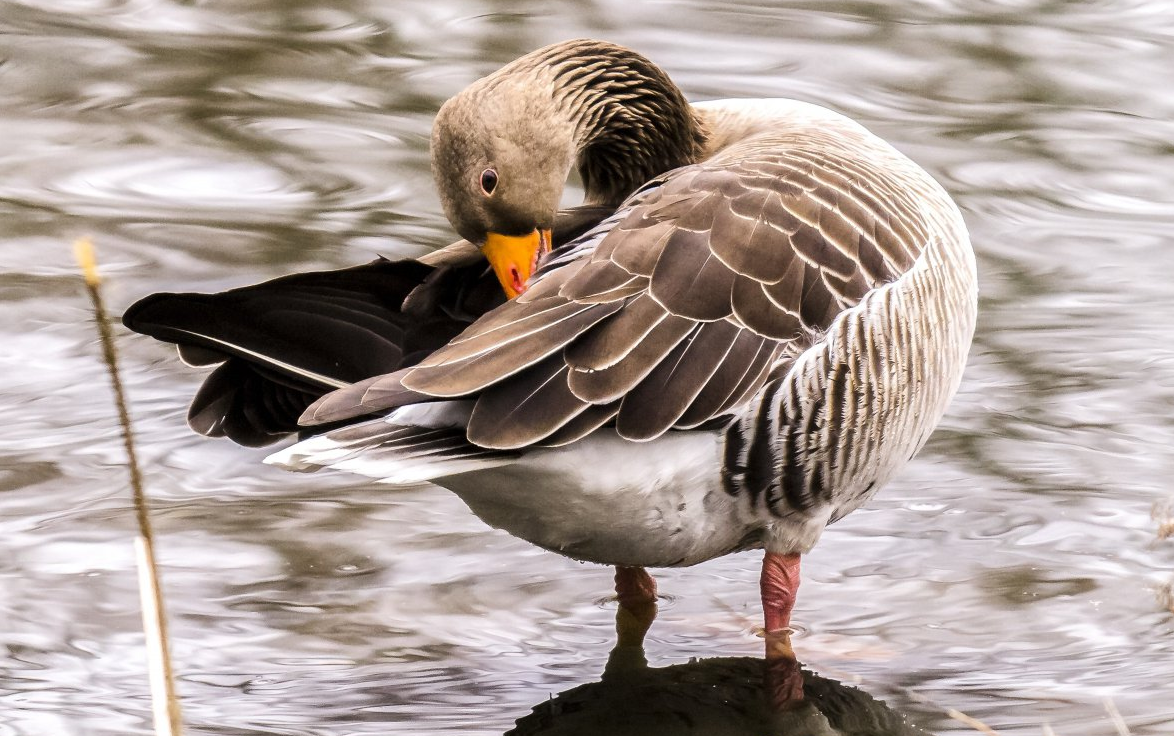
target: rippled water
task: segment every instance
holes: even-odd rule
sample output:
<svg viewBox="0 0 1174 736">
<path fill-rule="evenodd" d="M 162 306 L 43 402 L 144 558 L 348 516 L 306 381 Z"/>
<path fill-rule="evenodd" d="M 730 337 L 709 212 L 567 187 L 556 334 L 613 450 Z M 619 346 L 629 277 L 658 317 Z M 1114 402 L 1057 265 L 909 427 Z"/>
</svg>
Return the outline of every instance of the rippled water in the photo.
<svg viewBox="0 0 1174 736">
<path fill-rule="evenodd" d="M 818 686 L 885 703 L 894 716 L 934 734 L 977 734 L 947 711 L 962 711 L 1005 734 L 1087 736 L 1117 733 L 1103 702 L 1110 698 L 1134 736 L 1174 733 L 1174 539 L 1159 539 L 1160 504 L 1170 498 L 1174 353 L 1174 89 L 1169 84 L 1174 17 L 1157 2 L 814 2 L 771 3 L 280 0 L 32 0 L 0 3 L 0 368 L 0 734 L 128 734 L 150 730 L 128 502 L 119 436 L 89 314 L 67 244 L 81 233 L 95 237 L 115 310 L 154 289 L 214 290 L 291 272 L 424 252 L 451 239 L 429 181 L 426 147 L 432 112 L 464 84 L 534 47 L 563 38 L 591 35 L 631 45 L 663 65 L 692 98 L 787 95 L 827 105 L 856 117 L 930 169 L 959 200 L 974 234 L 982 281 L 981 317 L 970 369 L 946 421 L 919 459 L 870 505 L 830 529 L 806 562 L 796 647 Z M 738 675 L 757 666 L 757 554 L 656 574 L 668 599 L 645 644 L 650 670 L 636 668 L 618 691 L 600 682 L 614 639 L 610 571 L 565 560 L 486 528 L 445 492 L 372 490 L 341 476 L 292 476 L 259 464 L 264 453 L 192 436 L 183 415 L 201 374 L 178 364 L 168 347 L 122 333 L 120 344 L 153 502 L 186 720 L 192 733 L 505 733 L 522 717 L 517 733 L 607 733 L 590 708 L 637 723 L 677 697 L 700 703 L 712 677 L 731 689 L 698 724 L 740 719 Z"/>
</svg>

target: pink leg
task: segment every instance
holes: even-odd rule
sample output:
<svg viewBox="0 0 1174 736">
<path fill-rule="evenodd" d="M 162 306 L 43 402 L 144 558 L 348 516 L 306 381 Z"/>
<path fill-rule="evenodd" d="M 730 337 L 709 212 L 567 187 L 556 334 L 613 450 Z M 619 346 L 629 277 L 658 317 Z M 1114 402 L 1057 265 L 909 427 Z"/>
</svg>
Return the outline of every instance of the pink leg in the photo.
<svg viewBox="0 0 1174 736">
<path fill-rule="evenodd" d="M 771 704 L 777 709 L 783 709 L 803 700 L 803 683 L 800 668 L 790 644 L 789 635 L 790 618 L 794 605 L 800 580 L 800 554 L 785 555 L 767 552 L 764 558 L 760 582 L 762 602 L 764 611 L 766 658 L 766 685 Z"/>
<path fill-rule="evenodd" d="M 615 580 L 615 588 L 620 605 L 626 608 L 633 608 L 643 604 L 656 603 L 657 597 L 657 587 L 654 579 L 641 567 L 616 567 Z"/>
<path fill-rule="evenodd" d="M 760 583 L 766 633 L 770 634 L 786 630 L 790 624 L 790 619 L 800 581 L 800 555 L 796 554 L 783 555 L 775 553 L 767 552 L 764 558 Z"/>
<path fill-rule="evenodd" d="M 655 618 L 657 610 L 657 590 L 655 580 L 641 567 L 617 567 L 615 575 L 615 588 L 619 604 L 616 617 L 616 626 L 618 639 L 617 646 L 642 646 L 644 636 Z"/>
</svg>

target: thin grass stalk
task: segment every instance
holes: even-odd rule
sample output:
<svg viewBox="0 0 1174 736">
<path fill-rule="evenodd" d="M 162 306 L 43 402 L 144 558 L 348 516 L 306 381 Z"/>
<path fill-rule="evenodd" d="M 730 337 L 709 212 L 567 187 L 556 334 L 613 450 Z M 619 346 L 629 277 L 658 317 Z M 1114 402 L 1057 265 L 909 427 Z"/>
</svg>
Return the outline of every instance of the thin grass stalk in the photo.
<svg viewBox="0 0 1174 736">
<path fill-rule="evenodd" d="M 134 443 L 132 427 L 118 367 L 116 348 L 100 291 L 100 282 L 92 242 L 86 237 L 74 243 L 75 256 L 83 274 L 87 291 L 92 302 L 104 359 L 112 386 L 126 453 L 139 533 L 135 540 L 136 560 L 148 662 L 148 669 L 155 731 L 160 736 L 180 736 L 182 732 L 180 703 L 176 692 L 162 591 L 159 579 L 148 507 Z"/>
<path fill-rule="evenodd" d="M 1104 706 L 1119 736 L 1131 736 L 1131 733 L 1123 717 L 1112 699 L 1106 698 L 1104 701 Z"/>
</svg>

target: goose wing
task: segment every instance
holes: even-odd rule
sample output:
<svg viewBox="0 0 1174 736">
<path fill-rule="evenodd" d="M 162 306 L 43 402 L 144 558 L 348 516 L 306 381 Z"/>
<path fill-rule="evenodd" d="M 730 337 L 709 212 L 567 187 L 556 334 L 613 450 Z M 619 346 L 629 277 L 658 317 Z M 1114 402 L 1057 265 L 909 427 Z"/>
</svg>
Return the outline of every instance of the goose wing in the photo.
<svg viewBox="0 0 1174 736">
<path fill-rule="evenodd" d="M 181 357 L 191 365 L 217 365 L 194 397 L 188 416 L 190 426 L 205 436 L 227 437 L 244 446 L 264 446 L 299 430 L 298 417 L 321 395 L 370 377 L 413 365 L 452 339 L 470 323 L 505 300 L 480 251 L 463 240 L 417 260 L 378 260 L 353 268 L 297 274 L 215 294 L 157 293 L 135 302 L 122 316 L 127 328 L 178 346 Z M 612 208 L 589 206 L 560 211 L 553 238 L 556 245 L 572 240 L 613 212 Z"/>
<path fill-rule="evenodd" d="M 379 261 L 343 270 L 298 274 L 216 294 L 157 293 L 132 305 L 123 316 L 123 323 L 132 330 L 178 346 L 181 357 L 191 365 L 218 365 L 204 382 L 189 408 L 189 424 L 206 436 L 226 436 L 247 447 L 269 444 L 297 429 L 296 419 L 318 396 L 369 376 L 413 364 L 445 343 L 471 321 L 455 319 L 435 308 L 419 316 L 403 313 L 402 304 L 414 292 L 429 296 L 450 281 L 466 277 L 458 268 L 437 269 L 412 261 Z M 483 297 L 495 294 L 488 279 Z"/>
<path fill-rule="evenodd" d="M 491 311 L 415 367 L 332 394 L 306 412 L 302 422 L 338 421 L 413 402 L 412 395 L 476 399 L 466 429 L 470 443 L 499 450 L 568 443 L 612 422 L 620 435 L 633 441 L 651 440 L 668 430 L 698 427 L 729 413 L 759 389 L 779 362 L 809 346 L 841 311 L 857 303 L 870 290 L 899 276 L 912 265 L 927 237 L 915 202 L 873 167 L 858 166 L 847 152 L 791 150 L 681 168 L 646 185 L 612 217 L 539 272 L 524 295 Z"/>
</svg>

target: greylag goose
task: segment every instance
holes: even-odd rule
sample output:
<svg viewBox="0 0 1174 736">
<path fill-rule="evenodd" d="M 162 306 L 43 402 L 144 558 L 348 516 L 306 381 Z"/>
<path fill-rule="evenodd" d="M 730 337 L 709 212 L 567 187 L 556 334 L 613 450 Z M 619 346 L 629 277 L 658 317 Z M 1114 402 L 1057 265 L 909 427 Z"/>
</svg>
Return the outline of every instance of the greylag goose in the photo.
<svg viewBox="0 0 1174 736">
<path fill-rule="evenodd" d="M 124 319 L 131 328 L 180 344 L 189 361 L 233 365 L 192 409 L 207 433 L 249 433 L 267 422 L 274 431 L 251 436 L 258 444 L 293 428 L 283 417 L 311 402 L 300 422 L 325 430 L 269 457 L 269 462 L 297 470 L 331 467 L 394 484 L 433 483 L 455 492 L 483 521 L 551 551 L 616 567 L 619 602 L 647 623 L 657 593 L 644 567 L 692 565 L 734 552 L 765 547 L 761 579 L 768 656 L 781 656 L 799 581 L 799 557 L 813 547 L 825 527 L 863 504 L 922 447 L 958 387 L 975 325 L 977 285 L 973 254 L 961 214 L 944 189 L 912 161 L 848 118 L 818 106 L 788 99 L 732 99 L 689 104 L 661 69 L 631 50 L 599 41 L 577 40 L 540 48 L 471 85 L 440 108 L 432 135 L 433 170 L 445 213 L 465 244 L 446 249 L 433 263 L 379 262 L 352 276 L 304 275 L 222 295 L 155 295 L 134 306 Z M 560 216 L 557 207 L 570 171 L 577 170 L 585 188 L 585 209 Z M 249 315 L 273 302 L 300 316 L 285 330 Z M 505 295 L 476 296 L 486 277 L 478 251 L 487 258 Z"/>
</svg>

